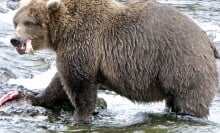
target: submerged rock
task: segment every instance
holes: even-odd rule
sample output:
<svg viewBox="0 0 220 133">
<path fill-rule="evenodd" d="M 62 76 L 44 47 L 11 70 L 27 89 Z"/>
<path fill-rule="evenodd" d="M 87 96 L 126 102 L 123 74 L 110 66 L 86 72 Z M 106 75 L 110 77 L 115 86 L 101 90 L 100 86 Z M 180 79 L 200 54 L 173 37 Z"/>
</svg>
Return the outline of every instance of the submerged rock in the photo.
<svg viewBox="0 0 220 133">
<path fill-rule="evenodd" d="M 0 13 L 7 13 L 9 10 L 7 8 L 0 6 Z"/>
<path fill-rule="evenodd" d="M 38 106 L 34 106 L 26 99 L 24 97 L 25 94 L 38 94 L 37 90 L 31 91 L 27 89 L 22 86 L 14 85 L 10 84 L 0 83 L 0 97 L 1 97 L 5 94 L 10 91 L 18 91 L 20 92 L 20 96 L 13 100 L 4 104 L 5 105 L 0 106 L 0 115 L 2 118 L 7 117 L 18 117 L 19 115 L 19 119 L 23 120 L 30 119 L 30 122 L 35 122 L 36 120 L 34 119 L 39 119 L 36 121 L 40 121 L 48 123 L 46 124 L 48 125 L 57 123 L 61 124 L 65 124 L 74 122 L 72 118 L 74 111 L 74 109 L 70 103 L 70 102 L 65 103 L 61 106 L 53 106 L 53 108 L 46 108 Z M 98 98 L 97 101 L 97 106 L 93 114 L 94 115 L 96 115 L 101 111 L 107 108 L 107 105 L 103 98 Z M 48 126 L 44 125 L 42 126 L 46 127 Z"/>
<path fill-rule="evenodd" d="M 0 13 L 6 13 L 10 11 L 8 10 L 15 10 L 19 8 L 19 4 L 20 0 L 0 0 Z"/>
<path fill-rule="evenodd" d="M 19 8 L 19 1 L 21 0 L 8 0 L 7 3 L 7 7 L 12 10 L 15 10 Z"/>
</svg>

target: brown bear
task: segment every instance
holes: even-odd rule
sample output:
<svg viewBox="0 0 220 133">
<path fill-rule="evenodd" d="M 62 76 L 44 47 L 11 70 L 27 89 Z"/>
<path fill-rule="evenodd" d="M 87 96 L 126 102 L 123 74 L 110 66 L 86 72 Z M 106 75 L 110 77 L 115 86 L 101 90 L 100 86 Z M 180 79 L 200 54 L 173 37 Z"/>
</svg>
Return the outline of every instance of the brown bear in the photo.
<svg viewBox="0 0 220 133">
<path fill-rule="evenodd" d="M 96 102 L 97 86 L 101 85 L 135 102 L 152 102 L 166 100 L 166 106 L 171 111 L 181 115 L 190 115 L 198 117 L 206 117 L 209 113 L 209 108 L 214 97 L 218 83 L 218 78 L 215 57 L 218 57 L 218 52 L 205 33 L 194 22 L 174 8 L 151 0 L 128 4 L 122 4 L 112 0 L 31 0 L 23 4 L 14 17 L 15 35 L 10 41 L 20 54 L 30 53 L 32 48 L 36 50 L 48 48 L 56 52 L 56 65 L 58 71 L 48 87 L 43 93 L 35 97 L 31 97 L 32 101 L 37 105 L 49 105 L 55 101 L 66 98 L 66 94 L 76 110 L 74 114 L 76 121 L 89 122 L 93 110 Z"/>
</svg>

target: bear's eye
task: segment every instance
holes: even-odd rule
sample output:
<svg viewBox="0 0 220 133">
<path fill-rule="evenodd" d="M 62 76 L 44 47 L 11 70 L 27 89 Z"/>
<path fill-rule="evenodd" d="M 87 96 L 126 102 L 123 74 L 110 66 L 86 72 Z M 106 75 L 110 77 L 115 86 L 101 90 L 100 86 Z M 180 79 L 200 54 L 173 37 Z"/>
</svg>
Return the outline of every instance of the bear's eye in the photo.
<svg viewBox="0 0 220 133">
<path fill-rule="evenodd" d="M 25 20 L 24 25 L 29 26 L 34 25 L 34 23 L 30 21 L 26 21 Z"/>
<path fill-rule="evenodd" d="M 40 25 L 31 21 L 25 21 L 24 24 L 26 26 L 35 26 Z"/>
</svg>

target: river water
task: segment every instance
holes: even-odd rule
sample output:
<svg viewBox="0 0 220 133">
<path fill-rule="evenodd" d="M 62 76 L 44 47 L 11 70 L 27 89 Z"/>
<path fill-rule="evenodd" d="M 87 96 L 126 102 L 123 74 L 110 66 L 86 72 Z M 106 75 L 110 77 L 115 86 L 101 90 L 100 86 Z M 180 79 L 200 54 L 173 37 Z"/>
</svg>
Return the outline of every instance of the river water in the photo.
<svg viewBox="0 0 220 133">
<path fill-rule="evenodd" d="M 168 132 L 189 133 L 193 132 L 198 133 L 202 132 L 211 133 L 216 133 L 220 132 L 220 94 L 218 93 L 215 98 L 210 109 L 210 113 L 208 120 L 204 120 L 187 117 L 174 117 L 164 112 L 164 102 L 145 104 L 136 104 L 131 102 L 125 98 L 119 96 L 113 92 L 100 92 L 99 96 L 104 98 L 108 104 L 108 108 L 100 113 L 90 126 L 72 126 L 71 122 L 68 124 L 60 123 L 61 127 L 52 127 L 45 129 L 44 128 L 35 126 L 38 122 L 48 122 L 47 119 L 38 119 L 29 117 L 25 120 L 16 121 L 16 118 L 11 118 L 12 122 L 5 122 L 2 115 L 0 118 L 0 132 L 49 132 L 92 132 L 114 132 L 145 133 L 143 132 L 161 133 Z M 55 54 L 50 51 L 43 51 L 37 52 L 34 56 L 26 55 L 19 56 L 9 43 L 9 38 L 13 31 L 12 18 L 15 12 L 9 9 L 7 13 L 0 13 L 0 81 L 2 82 L 22 85 L 29 89 L 41 89 L 46 87 L 56 70 L 54 65 L 55 59 Z M 169 4 L 178 8 L 182 12 L 194 20 L 201 28 L 205 30 L 209 37 L 215 44 L 220 52 L 220 0 L 159 0 L 159 2 Z M 4 1 L 0 1 L 0 8 L 5 6 Z M 218 67 L 219 69 L 219 61 L 217 61 Z"/>
</svg>

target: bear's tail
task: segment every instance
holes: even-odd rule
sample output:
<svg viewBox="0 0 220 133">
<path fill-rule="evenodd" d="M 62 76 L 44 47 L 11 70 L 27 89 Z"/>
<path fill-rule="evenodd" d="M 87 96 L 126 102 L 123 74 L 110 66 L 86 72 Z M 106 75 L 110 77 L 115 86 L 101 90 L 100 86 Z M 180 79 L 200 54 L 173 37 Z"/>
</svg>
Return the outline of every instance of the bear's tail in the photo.
<svg viewBox="0 0 220 133">
<path fill-rule="evenodd" d="M 213 43 L 210 44 L 210 45 L 214 52 L 214 56 L 216 59 L 220 59 L 220 55 Z"/>
</svg>

